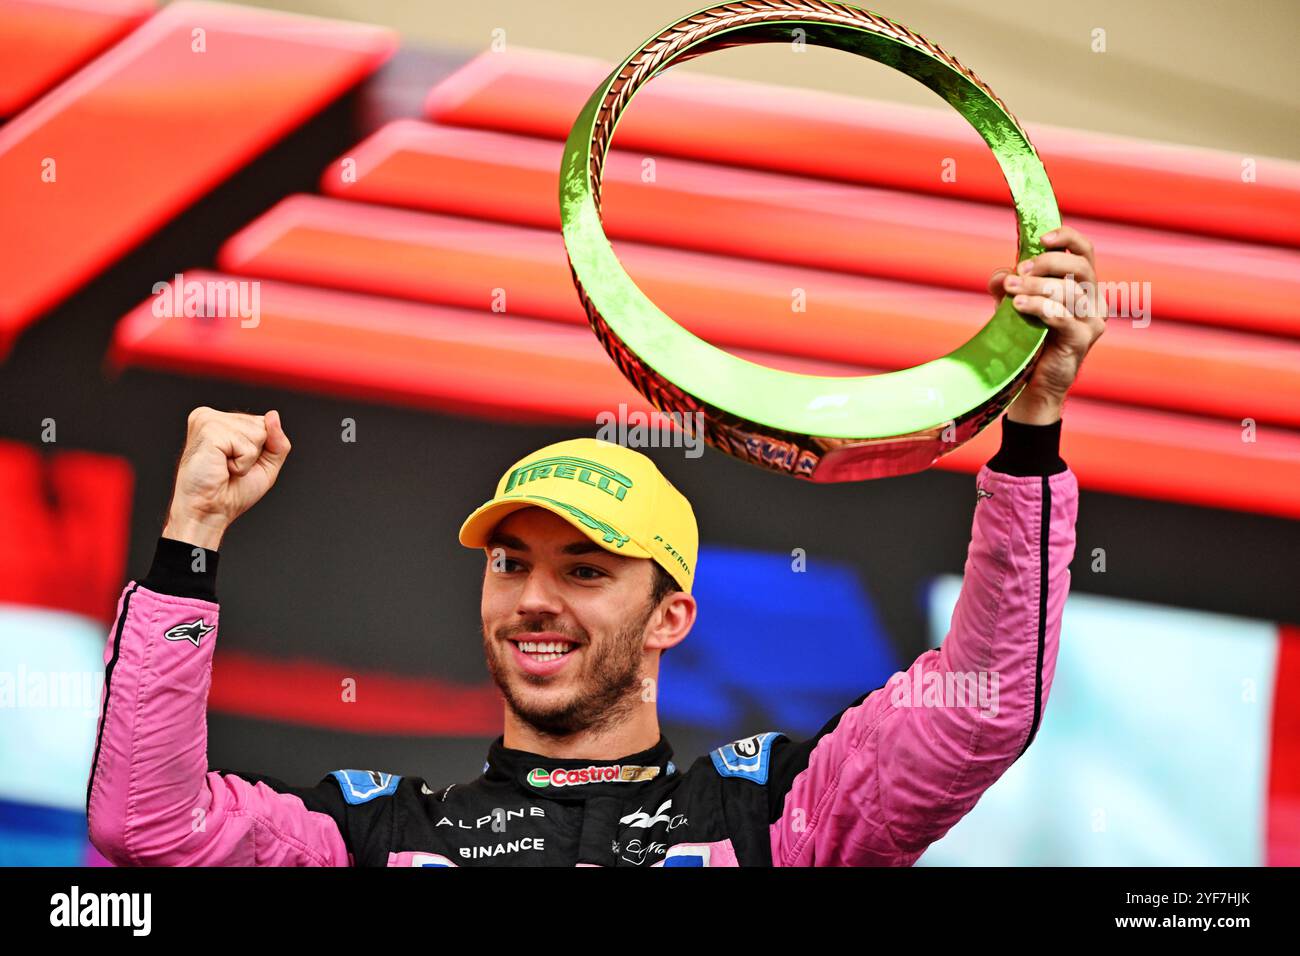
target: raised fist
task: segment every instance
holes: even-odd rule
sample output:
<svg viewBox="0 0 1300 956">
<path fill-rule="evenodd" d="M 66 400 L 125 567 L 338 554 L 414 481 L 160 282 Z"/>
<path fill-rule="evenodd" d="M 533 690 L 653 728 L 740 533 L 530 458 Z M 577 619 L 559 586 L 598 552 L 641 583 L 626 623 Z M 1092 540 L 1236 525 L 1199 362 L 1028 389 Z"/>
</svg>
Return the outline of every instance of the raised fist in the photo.
<svg viewBox="0 0 1300 956">
<path fill-rule="evenodd" d="M 215 550 L 229 524 L 263 497 L 275 482 L 291 447 L 276 410 L 261 416 L 219 411 L 201 406 L 190 413 L 185 447 L 178 466 L 174 491 L 162 536 Z"/>
</svg>

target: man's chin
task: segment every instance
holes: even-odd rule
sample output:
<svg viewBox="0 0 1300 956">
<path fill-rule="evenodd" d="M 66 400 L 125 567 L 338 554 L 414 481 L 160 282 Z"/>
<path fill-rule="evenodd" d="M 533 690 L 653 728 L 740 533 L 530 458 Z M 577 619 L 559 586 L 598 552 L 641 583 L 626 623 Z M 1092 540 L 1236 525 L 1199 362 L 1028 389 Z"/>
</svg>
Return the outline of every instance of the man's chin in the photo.
<svg viewBox="0 0 1300 956">
<path fill-rule="evenodd" d="M 510 708 L 521 720 L 539 727 L 543 724 L 562 723 L 576 708 L 582 696 L 573 686 L 574 682 L 569 675 L 557 675 L 541 677 L 529 674 L 515 667 L 509 667 L 505 675 L 496 675 L 498 687 Z"/>
<path fill-rule="evenodd" d="M 573 695 L 543 694 L 533 693 L 530 687 L 507 696 L 507 703 L 518 719 L 540 732 L 553 736 L 567 736 L 583 729 L 579 713 L 580 709 Z"/>
<path fill-rule="evenodd" d="M 520 708 L 529 712 L 557 712 L 570 709 L 577 701 L 579 694 L 570 686 L 572 682 L 566 679 L 557 678 L 536 678 L 529 675 L 519 675 L 511 679 L 508 697 Z"/>
<path fill-rule="evenodd" d="M 489 670 L 511 712 L 521 721 L 548 736 L 568 736 L 597 728 L 613 726 L 626 720 L 639 701 L 642 623 L 624 628 L 612 646 L 588 658 L 593 648 L 589 642 L 580 645 L 561 661 L 540 662 L 537 668 L 519 659 L 519 652 L 513 645 L 503 649 L 499 643 L 484 643 Z"/>
</svg>

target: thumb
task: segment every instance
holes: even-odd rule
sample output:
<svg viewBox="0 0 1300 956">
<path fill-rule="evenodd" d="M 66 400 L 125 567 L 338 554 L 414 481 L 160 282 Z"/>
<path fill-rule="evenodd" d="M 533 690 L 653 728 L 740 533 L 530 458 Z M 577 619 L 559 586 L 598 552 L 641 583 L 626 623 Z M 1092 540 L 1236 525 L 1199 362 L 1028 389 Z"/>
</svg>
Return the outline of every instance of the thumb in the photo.
<svg viewBox="0 0 1300 956">
<path fill-rule="evenodd" d="M 996 298 L 1000 299 L 1007 293 L 1003 287 L 1003 281 L 1006 275 L 1012 271 L 1010 268 L 1003 267 L 994 271 L 988 282 L 987 291 Z"/>
<path fill-rule="evenodd" d="M 282 464 L 290 451 L 292 446 L 283 428 L 282 422 L 278 411 L 272 410 L 266 413 L 264 420 L 267 431 L 267 438 L 263 448 L 263 458 L 271 465 L 277 468 Z"/>
</svg>

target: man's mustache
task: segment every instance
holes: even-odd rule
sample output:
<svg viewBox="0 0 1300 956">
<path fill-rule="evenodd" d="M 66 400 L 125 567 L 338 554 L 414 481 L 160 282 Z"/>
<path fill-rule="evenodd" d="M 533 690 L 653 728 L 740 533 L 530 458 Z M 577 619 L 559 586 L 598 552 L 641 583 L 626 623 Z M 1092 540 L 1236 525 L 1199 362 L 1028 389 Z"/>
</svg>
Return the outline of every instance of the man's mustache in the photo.
<svg viewBox="0 0 1300 956">
<path fill-rule="evenodd" d="M 496 635 L 504 641 L 521 634 L 551 632 L 562 635 L 579 644 L 589 643 L 589 638 L 585 631 L 581 629 L 575 631 L 554 623 L 532 622 L 527 624 L 511 626 L 499 629 Z"/>
</svg>

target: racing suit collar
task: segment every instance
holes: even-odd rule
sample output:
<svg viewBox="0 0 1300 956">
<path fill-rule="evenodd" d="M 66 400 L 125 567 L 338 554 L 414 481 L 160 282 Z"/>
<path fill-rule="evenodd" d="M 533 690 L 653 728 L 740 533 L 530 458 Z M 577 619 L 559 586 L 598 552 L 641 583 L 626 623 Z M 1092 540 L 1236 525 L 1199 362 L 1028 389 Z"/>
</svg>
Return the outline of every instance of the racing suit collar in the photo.
<svg viewBox="0 0 1300 956">
<path fill-rule="evenodd" d="M 504 737 L 498 737 L 490 747 L 484 773 L 485 779 L 511 783 L 530 796 L 566 800 L 584 800 L 591 796 L 625 795 L 643 783 L 661 780 L 677 771 L 672 759 L 672 747 L 662 734 L 655 746 L 641 752 L 610 760 L 598 760 L 586 758 L 556 758 L 504 747 Z"/>
</svg>

